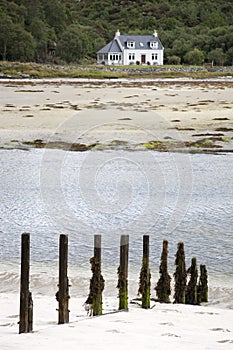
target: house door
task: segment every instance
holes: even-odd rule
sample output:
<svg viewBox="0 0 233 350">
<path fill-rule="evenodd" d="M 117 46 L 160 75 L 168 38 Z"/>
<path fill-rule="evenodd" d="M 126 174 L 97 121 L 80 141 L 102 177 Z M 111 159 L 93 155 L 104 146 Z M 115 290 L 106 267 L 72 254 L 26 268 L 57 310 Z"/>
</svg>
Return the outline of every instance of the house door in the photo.
<svg viewBox="0 0 233 350">
<path fill-rule="evenodd" d="M 141 64 L 145 64 L 146 62 L 146 56 L 147 55 L 143 54 L 141 56 Z"/>
</svg>

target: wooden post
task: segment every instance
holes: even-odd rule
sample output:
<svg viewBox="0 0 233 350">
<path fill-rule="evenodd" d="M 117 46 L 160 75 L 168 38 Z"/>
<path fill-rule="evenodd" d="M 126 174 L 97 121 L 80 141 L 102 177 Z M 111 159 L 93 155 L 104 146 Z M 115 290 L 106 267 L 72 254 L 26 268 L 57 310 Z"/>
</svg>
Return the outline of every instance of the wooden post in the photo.
<svg viewBox="0 0 233 350">
<path fill-rule="evenodd" d="M 94 235 L 94 257 L 97 263 L 98 262 L 100 266 L 100 273 L 101 271 L 101 235 Z"/>
<path fill-rule="evenodd" d="M 104 289 L 104 284 L 105 282 L 101 273 L 101 235 L 95 235 L 94 238 L 94 257 L 91 258 L 90 261 L 92 273 L 92 277 L 90 281 L 90 289 L 88 297 L 85 303 L 87 310 L 92 311 L 88 313 L 90 314 L 89 315 L 97 316 L 98 315 L 102 315 L 102 293 Z"/>
<path fill-rule="evenodd" d="M 185 302 L 185 296 L 187 279 L 187 275 L 185 259 L 184 245 L 183 242 L 179 242 L 177 246 L 177 251 L 175 261 L 176 269 L 174 274 L 175 282 L 175 286 L 174 303 L 179 303 L 184 304 Z"/>
<path fill-rule="evenodd" d="M 168 242 L 169 241 L 165 240 L 163 242 L 163 246 L 160 263 L 159 271 L 160 277 L 155 288 L 156 293 L 158 298 L 158 301 L 162 303 L 169 303 L 170 301 L 169 297 L 171 293 L 171 278 L 168 272 Z"/>
<path fill-rule="evenodd" d="M 149 259 L 149 237 L 148 235 L 144 235 L 143 238 L 143 261 L 142 265 L 144 273 L 144 287 L 142 291 L 142 308 L 148 309 L 149 307 L 150 309 L 150 278 Z"/>
<path fill-rule="evenodd" d="M 128 261 L 129 241 L 129 235 L 123 235 L 121 236 L 120 245 L 120 265 L 118 271 L 118 286 L 117 286 L 119 290 L 119 310 L 128 310 Z"/>
<path fill-rule="evenodd" d="M 94 261 L 96 269 L 95 274 L 96 272 L 96 284 L 97 288 L 96 293 L 93 299 L 93 316 L 102 315 L 102 292 L 101 283 L 102 285 L 101 278 L 102 278 L 101 271 L 101 235 L 94 235 Z"/>
<path fill-rule="evenodd" d="M 206 265 L 200 265 L 200 275 L 198 287 L 198 302 L 200 303 L 204 302 L 208 302 L 208 276 L 207 272 Z"/>
<path fill-rule="evenodd" d="M 20 312 L 19 329 L 19 333 L 27 333 L 32 331 L 33 327 L 33 307 L 32 296 L 29 290 L 29 281 L 30 259 L 30 234 L 24 233 L 21 237 L 21 269 L 20 292 Z"/>
<path fill-rule="evenodd" d="M 57 293 L 56 294 L 56 298 L 59 304 L 59 307 L 58 312 L 59 310 L 58 324 L 70 323 L 69 322 L 69 283 L 67 274 L 68 264 L 68 236 L 63 234 L 60 235 L 59 250 L 59 283 L 58 285 L 59 289 Z"/>
</svg>

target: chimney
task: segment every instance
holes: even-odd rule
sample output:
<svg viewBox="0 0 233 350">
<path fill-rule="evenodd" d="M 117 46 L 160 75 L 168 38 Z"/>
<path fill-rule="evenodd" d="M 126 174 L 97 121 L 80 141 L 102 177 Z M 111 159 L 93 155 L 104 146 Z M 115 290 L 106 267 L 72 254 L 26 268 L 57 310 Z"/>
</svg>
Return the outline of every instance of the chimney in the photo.
<svg viewBox="0 0 233 350">
<path fill-rule="evenodd" d="M 115 34 L 115 38 L 120 36 L 120 33 L 119 28 Z"/>
<path fill-rule="evenodd" d="M 157 32 L 158 31 L 154 30 L 153 36 L 155 37 L 159 36 L 157 34 Z"/>
</svg>

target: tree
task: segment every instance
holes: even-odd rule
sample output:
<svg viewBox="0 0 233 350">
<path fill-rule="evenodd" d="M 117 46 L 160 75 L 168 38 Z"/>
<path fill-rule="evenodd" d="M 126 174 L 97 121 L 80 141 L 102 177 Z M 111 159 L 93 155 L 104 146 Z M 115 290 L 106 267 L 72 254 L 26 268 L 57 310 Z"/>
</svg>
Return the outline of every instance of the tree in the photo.
<svg viewBox="0 0 233 350">
<path fill-rule="evenodd" d="M 55 39 L 62 40 L 64 34 L 68 39 L 67 32 L 72 25 L 78 26 L 82 29 L 80 33 L 81 38 L 77 45 L 82 56 L 94 57 L 97 50 L 107 42 L 111 40 L 118 28 L 123 34 L 147 34 L 152 33 L 154 29 L 158 30 L 160 38 L 165 48 L 165 57 L 176 55 L 181 58 L 181 62 L 192 64 L 201 64 L 203 60 L 200 55 L 194 56 L 189 54 L 197 48 L 206 58 L 213 49 L 221 48 L 225 55 L 233 46 L 233 5 L 232 0 L 220 1 L 213 3 L 209 0 L 204 0 L 200 3 L 192 0 L 186 1 L 173 1 L 163 0 L 159 1 L 151 0 L 126 1 L 118 0 L 113 1 L 107 0 L 87 0 L 83 1 L 71 0 L 0 0 L 0 18 L 4 17 L 15 25 L 20 25 L 22 29 L 32 35 L 36 46 L 35 60 L 45 60 L 51 56 L 45 54 L 48 44 L 46 38 L 49 32 L 55 33 Z M 4 34 L 0 32 L 0 59 L 8 58 L 9 38 L 14 32 L 10 30 Z M 72 49 L 72 45 L 66 45 L 62 42 L 61 55 L 65 61 L 68 55 L 68 61 L 77 61 L 76 54 L 66 55 L 65 51 Z M 0 26 L 9 25 L 4 18 Z M 229 65 L 229 54 L 225 61 Z M 183 59 L 187 53 L 186 60 Z"/>
<path fill-rule="evenodd" d="M 58 55 L 69 63 L 78 61 L 86 56 L 91 56 L 96 54 L 97 49 L 101 48 L 104 44 L 104 42 L 92 28 L 88 27 L 83 27 L 76 24 L 71 24 L 67 29 L 62 35 L 58 43 L 57 49 Z"/>
<path fill-rule="evenodd" d="M 159 269 L 160 277 L 157 284 L 155 288 L 158 299 L 158 301 L 164 303 L 168 303 L 170 302 L 169 297 L 171 293 L 171 289 L 170 285 L 171 279 L 170 275 L 168 273 L 168 261 L 167 263 L 168 255 L 168 241 L 164 239 L 163 244 L 163 250 L 162 250 L 160 267 Z"/>
<path fill-rule="evenodd" d="M 40 0 L 41 4 L 43 5 L 43 9 L 46 21 L 49 26 L 54 28 L 56 35 L 58 35 L 63 32 L 68 24 L 66 10 L 66 2 L 58 0 Z"/>
<path fill-rule="evenodd" d="M 72 62 L 76 62 L 85 56 L 85 55 L 88 51 L 88 41 L 86 35 L 85 35 L 81 32 L 80 27 L 79 25 L 70 25 L 63 33 L 58 43 L 57 49 L 58 55 L 69 63 Z"/>
<path fill-rule="evenodd" d="M 16 24 L 15 24 L 13 28 L 13 32 L 11 44 L 8 50 L 8 56 L 9 60 L 14 60 L 29 61 L 33 59 L 34 58 L 35 50 L 35 42 L 31 34 L 23 29 L 20 25 Z"/>
<path fill-rule="evenodd" d="M 221 14 L 217 12 L 213 12 L 209 17 L 206 24 L 211 28 L 213 28 L 223 26 L 226 24 L 224 20 L 224 19 Z"/>
<path fill-rule="evenodd" d="M 187 277 L 185 261 L 185 257 L 184 246 L 183 242 L 179 242 L 178 245 L 175 262 L 176 268 L 174 275 L 175 281 L 175 286 L 174 303 L 180 303 L 184 304 L 185 303 L 186 283 Z"/>
<path fill-rule="evenodd" d="M 13 34 L 13 23 L 10 17 L 2 14 L 0 16 L 0 55 L 2 59 L 2 60 L 6 60 L 8 55 L 8 51 L 11 46 L 12 42 Z"/>
<path fill-rule="evenodd" d="M 32 35 L 35 41 L 35 54 L 37 61 L 42 60 L 47 58 L 48 45 L 49 39 L 49 30 L 46 23 L 40 19 L 36 17 L 31 22 L 29 28 L 30 32 Z"/>
<path fill-rule="evenodd" d="M 196 305 L 198 304 L 197 291 L 197 284 L 198 274 L 196 262 L 196 258 L 192 258 L 191 266 L 187 271 L 188 274 L 190 274 L 190 279 L 188 283 L 186 292 L 185 301 L 186 304 Z"/>
<path fill-rule="evenodd" d="M 196 48 L 186 53 L 184 57 L 184 61 L 189 64 L 194 65 L 201 65 L 203 63 L 204 59 L 204 53 L 198 49 Z"/>
<path fill-rule="evenodd" d="M 226 56 L 227 54 L 227 64 L 229 65 L 233 65 L 233 47 L 232 47 L 227 51 Z"/>
<path fill-rule="evenodd" d="M 215 49 L 210 51 L 208 55 L 208 57 L 209 61 L 213 61 L 215 65 L 223 65 L 225 62 L 227 58 L 227 55 L 224 53 L 222 48 L 217 48 Z"/>
<path fill-rule="evenodd" d="M 181 62 L 181 58 L 175 55 L 171 55 L 173 56 L 168 56 L 167 59 L 167 63 L 173 65 L 179 65 Z"/>
</svg>

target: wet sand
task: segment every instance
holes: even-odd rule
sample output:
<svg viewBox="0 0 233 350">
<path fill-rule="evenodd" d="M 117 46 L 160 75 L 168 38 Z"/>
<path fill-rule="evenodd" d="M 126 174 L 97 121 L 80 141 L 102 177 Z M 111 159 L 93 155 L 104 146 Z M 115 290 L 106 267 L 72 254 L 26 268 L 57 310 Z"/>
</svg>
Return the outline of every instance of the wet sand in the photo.
<svg viewBox="0 0 233 350">
<path fill-rule="evenodd" d="M 233 152 L 233 84 L 231 80 L 227 82 L 219 80 L 211 81 L 197 81 L 185 80 L 167 81 L 163 80 L 145 81 L 110 81 L 53 80 L 41 81 L 0 81 L 0 146 L 4 148 L 41 147 L 45 146 L 83 151 L 90 148 L 101 149 L 115 148 L 132 149 L 152 149 L 164 151 L 213 152 Z"/>
</svg>

